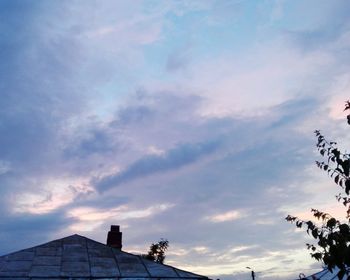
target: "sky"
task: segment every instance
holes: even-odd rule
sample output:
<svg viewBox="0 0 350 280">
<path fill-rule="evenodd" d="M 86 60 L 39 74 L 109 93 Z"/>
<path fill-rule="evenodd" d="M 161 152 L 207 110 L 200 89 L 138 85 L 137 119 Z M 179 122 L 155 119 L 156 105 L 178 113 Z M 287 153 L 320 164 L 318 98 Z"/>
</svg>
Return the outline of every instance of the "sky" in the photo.
<svg viewBox="0 0 350 280">
<path fill-rule="evenodd" d="M 338 141 L 340 148 L 346 150 L 349 139 L 343 108 L 350 95 L 350 2 L 345 0 L 267 1 L 212 0 L 142 1 L 74 0 L 68 1 L 0 0 L 0 211 L 0 255 L 74 234 L 79 234 L 104 243 L 111 223 L 120 225 L 123 233 L 123 250 L 137 253 L 146 252 L 150 244 L 164 237 L 171 242 L 165 263 L 217 279 L 250 279 L 249 265 L 257 272 L 257 279 L 291 279 L 320 270 L 321 264 L 311 259 L 305 245 L 311 238 L 284 220 L 288 213 L 308 219 L 311 207 L 325 211 L 344 219 L 345 211 L 336 202 L 334 197 L 340 190 L 314 165 L 318 158 L 313 131 L 319 128 L 328 139 Z"/>
</svg>

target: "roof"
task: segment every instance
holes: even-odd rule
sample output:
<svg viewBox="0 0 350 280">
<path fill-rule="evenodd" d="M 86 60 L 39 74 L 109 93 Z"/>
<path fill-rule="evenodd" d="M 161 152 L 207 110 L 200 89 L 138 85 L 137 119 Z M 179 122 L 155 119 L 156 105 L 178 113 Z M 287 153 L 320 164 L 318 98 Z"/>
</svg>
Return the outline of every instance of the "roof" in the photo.
<svg viewBox="0 0 350 280">
<path fill-rule="evenodd" d="M 132 254 L 113 248 L 80 235 L 74 235 L 56 240 L 34 247 L 19 251 L 0 257 L 0 279 L 34 280 L 65 279 L 77 279 L 75 280 L 94 279 L 109 280 L 116 279 L 141 280 L 145 279 L 174 280 L 186 279 L 201 280 L 209 279 L 207 277 L 189 272 L 170 266 L 156 263 L 145 259 L 140 256 Z"/>
<path fill-rule="evenodd" d="M 338 280 L 338 276 L 337 275 L 339 271 L 339 269 L 335 268 L 332 272 L 325 268 L 325 269 L 307 277 L 301 279 L 312 280 L 316 279 L 319 280 Z M 345 274 L 344 277 L 341 279 L 347 279 L 347 277 Z"/>
</svg>

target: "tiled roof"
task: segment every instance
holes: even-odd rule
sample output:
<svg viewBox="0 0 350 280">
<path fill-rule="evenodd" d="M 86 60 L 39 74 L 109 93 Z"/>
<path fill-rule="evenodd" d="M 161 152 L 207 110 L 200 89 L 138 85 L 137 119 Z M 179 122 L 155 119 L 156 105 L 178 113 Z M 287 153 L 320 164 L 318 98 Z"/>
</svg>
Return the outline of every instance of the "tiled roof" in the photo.
<svg viewBox="0 0 350 280">
<path fill-rule="evenodd" d="M 337 275 L 339 271 L 339 269 L 335 268 L 332 272 L 330 271 L 327 268 L 323 270 L 307 277 L 301 279 L 310 280 L 338 280 L 338 276 Z M 344 280 L 348 278 L 347 277 L 345 274 L 342 279 Z"/>
<path fill-rule="evenodd" d="M 184 280 L 182 279 L 204 280 L 209 278 L 199 275 L 181 270 L 171 266 L 159 264 L 145 259 L 139 256 L 115 249 L 95 241 L 79 235 L 73 235 L 61 239 L 52 241 L 42 245 L 23 250 L 0 257 L 0 279 L 35 280 L 63 279 L 80 280 L 92 279 L 109 280 L 115 279 L 126 280 L 132 280 L 155 279 L 163 280 L 167 279 L 172 280 Z"/>
</svg>

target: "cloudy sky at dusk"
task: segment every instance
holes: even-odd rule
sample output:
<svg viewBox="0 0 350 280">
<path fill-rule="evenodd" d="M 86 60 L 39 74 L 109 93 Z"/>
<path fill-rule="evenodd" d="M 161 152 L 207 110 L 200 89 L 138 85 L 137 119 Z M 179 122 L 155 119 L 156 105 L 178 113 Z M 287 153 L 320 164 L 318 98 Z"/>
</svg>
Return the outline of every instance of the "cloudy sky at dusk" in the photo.
<svg viewBox="0 0 350 280">
<path fill-rule="evenodd" d="M 312 240 L 283 220 L 288 213 L 307 217 L 311 206 L 341 216 L 334 197 L 339 189 L 313 164 L 317 157 L 313 131 L 318 128 L 330 139 L 339 141 L 341 149 L 350 141 L 343 111 L 344 103 L 350 96 L 350 2 L 329 0 L 285 1 L 194 0 L 188 1 L 110 1 L 104 0 L 58 1 L 0 0 L 0 96 L 0 255 L 76 233 L 104 243 L 110 224 L 119 224 L 123 232 L 123 250 L 134 252 L 145 252 L 151 243 L 165 237 L 171 242 L 166 263 L 215 278 L 236 279 L 241 275 L 250 276 L 246 266 L 254 267 L 261 279 L 277 279 L 297 278 L 300 272 L 308 274 L 321 268 L 310 257 L 304 243 Z"/>
</svg>

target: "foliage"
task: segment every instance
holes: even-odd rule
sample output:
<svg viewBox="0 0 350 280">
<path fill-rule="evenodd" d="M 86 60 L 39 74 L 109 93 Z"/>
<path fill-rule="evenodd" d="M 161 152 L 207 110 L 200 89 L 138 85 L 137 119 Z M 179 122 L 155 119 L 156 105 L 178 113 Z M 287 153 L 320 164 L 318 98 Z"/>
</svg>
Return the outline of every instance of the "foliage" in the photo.
<svg viewBox="0 0 350 280">
<path fill-rule="evenodd" d="M 311 210 L 314 217 L 322 224 L 317 226 L 314 222 L 301 220 L 296 217 L 289 215 L 286 218 L 287 221 L 294 223 L 299 228 L 305 227 L 307 233 L 317 240 L 317 245 L 311 244 L 306 244 L 307 248 L 311 251 L 311 256 L 318 261 L 322 261 L 327 268 L 332 272 L 335 268 L 339 268 L 338 278 L 341 279 L 346 275 L 347 279 L 350 279 L 350 179 L 349 175 L 350 171 L 350 154 L 339 151 L 336 142 L 328 142 L 318 129 L 314 132 L 317 138 L 317 148 L 320 154 L 326 161 L 316 161 L 316 165 L 322 170 L 328 174 L 335 184 L 341 188 L 342 192 L 336 195 L 336 200 L 344 205 L 346 213 L 346 222 L 342 222 L 336 219 L 327 213 L 314 209 Z M 350 109 L 350 102 L 347 101 L 344 111 Z M 348 115 L 347 120 L 350 126 L 350 115 Z"/>
<path fill-rule="evenodd" d="M 153 261 L 159 263 L 163 264 L 166 256 L 165 253 L 167 250 L 169 246 L 169 241 L 165 239 L 159 239 L 161 240 L 156 243 L 152 243 L 148 252 L 147 255 L 144 255 L 145 258 Z"/>
</svg>

